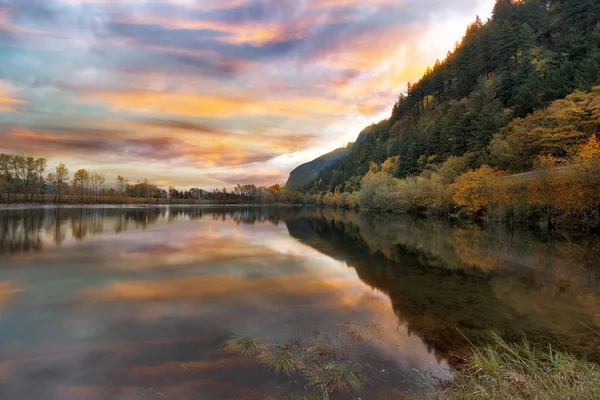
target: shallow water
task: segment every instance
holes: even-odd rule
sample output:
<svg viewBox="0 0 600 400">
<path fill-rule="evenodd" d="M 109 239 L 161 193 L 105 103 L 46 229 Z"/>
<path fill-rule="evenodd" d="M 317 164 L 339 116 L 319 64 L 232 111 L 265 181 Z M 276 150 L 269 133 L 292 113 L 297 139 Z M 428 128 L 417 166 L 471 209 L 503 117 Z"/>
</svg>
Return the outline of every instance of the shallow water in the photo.
<svg viewBox="0 0 600 400">
<path fill-rule="evenodd" d="M 421 391 L 419 382 L 448 379 L 468 345 L 464 337 L 476 344 L 487 344 L 492 330 L 513 341 L 525 335 L 532 341 L 564 348 L 599 360 L 600 318 L 600 238 L 575 235 L 549 235 L 527 231 L 510 231 L 500 227 L 453 226 L 445 222 L 390 215 L 279 207 L 126 207 L 83 208 L 26 207 L 0 210 L 0 399 L 131 399 L 135 398 L 222 399 L 302 398 L 310 391 L 301 374 L 288 378 L 276 376 L 255 362 L 223 350 L 224 341 L 238 335 L 258 336 L 280 344 L 292 337 L 333 337 L 344 331 L 357 339 L 352 354 L 371 367 L 370 382 L 361 392 L 338 397 L 395 398 Z"/>
</svg>

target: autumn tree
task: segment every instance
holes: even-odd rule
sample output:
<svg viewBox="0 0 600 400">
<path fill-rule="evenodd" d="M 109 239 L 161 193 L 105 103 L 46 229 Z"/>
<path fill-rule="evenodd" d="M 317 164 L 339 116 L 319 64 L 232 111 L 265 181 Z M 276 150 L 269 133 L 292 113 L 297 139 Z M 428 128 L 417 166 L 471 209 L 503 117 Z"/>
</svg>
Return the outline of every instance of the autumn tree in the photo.
<svg viewBox="0 0 600 400">
<path fill-rule="evenodd" d="M 573 181 L 578 204 L 593 208 L 596 213 L 600 213 L 600 142 L 596 135 L 592 135 L 586 144 L 581 146 L 574 159 L 574 176 Z"/>
<path fill-rule="evenodd" d="M 530 169 L 537 156 L 550 155 L 557 157 L 563 157 L 572 149 L 583 143 L 593 134 L 600 131 L 600 120 L 598 110 L 600 102 L 600 87 L 595 87 L 591 92 L 587 93 L 577 91 L 564 99 L 555 101 L 545 109 L 539 110 L 524 118 L 518 118 L 509 123 L 502 131 L 502 133 L 494 137 L 490 147 L 492 160 L 495 166 L 509 169 L 513 171 L 524 171 Z"/>
<path fill-rule="evenodd" d="M 561 160 L 548 154 L 547 156 L 539 156 L 535 165 L 534 176 L 530 179 L 529 188 L 529 196 L 531 204 L 541 207 L 545 215 L 547 228 L 551 230 L 554 226 L 553 218 L 557 208 L 557 204 L 560 200 L 561 181 L 560 173 L 558 169 Z"/>
<path fill-rule="evenodd" d="M 393 198 L 396 194 L 394 178 L 388 173 L 380 171 L 375 167 L 374 167 L 365 175 L 361 182 L 361 188 L 359 196 L 359 202 L 361 206 L 367 209 L 380 210 L 391 210 L 393 207 Z"/>
<path fill-rule="evenodd" d="M 69 171 L 67 167 L 66 167 L 64 163 L 60 163 L 55 169 L 55 180 L 57 189 L 58 199 L 58 203 L 62 202 L 61 201 L 61 195 L 63 187 L 70 179 L 69 175 Z"/>
<path fill-rule="evenodd" d="M 73 179 L 73 185 L 75 189 L 79 191 L 80 195 L 80 201 L 83 202 L 83 196 L 89 185 L 90 181 L 90 174 L 88 170 L 84 169 L 80 169 L 75 172 Z"/>
<path fill-rule="evenodd" d="M 503 173 L 486 165 L 484 165 L 476 170 L 471 170 L 459 176 L 451 186 L 451 189 L 453 193 L 452 198 L 457 205 L 462 207 L 470 213 L 478 213 L 487 208 L 498 204 L 500 199 L 497 189 Z"/>
</svg>

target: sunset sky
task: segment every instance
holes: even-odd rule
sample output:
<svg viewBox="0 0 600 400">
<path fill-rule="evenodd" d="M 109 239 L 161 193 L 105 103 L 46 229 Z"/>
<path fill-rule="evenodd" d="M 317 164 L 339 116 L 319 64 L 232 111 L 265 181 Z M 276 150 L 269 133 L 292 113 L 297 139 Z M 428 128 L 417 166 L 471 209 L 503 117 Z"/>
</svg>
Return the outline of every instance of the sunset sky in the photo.
<svg viewBox="0 0 600 400">
<path fill-rule="evenodd" d="M 284 183 L 291 168 L 354 140 L 363 127 L 388 116 L 393 102 L 409 81 L 416 81 L 426 67 L 443 58 L 477 15 L 489 17 L 494 0 L 27 0 L 0 0 L 0 152 L 48 157 L 50 168 L 62 160 L 73 171 L 83 167 L 106 173 L 108 184 L 120 173 L 133 181 L 146 177 L 162 186 L 197 187 L 208 189 L 248 183 L 265 184 Z"/>
</svg>

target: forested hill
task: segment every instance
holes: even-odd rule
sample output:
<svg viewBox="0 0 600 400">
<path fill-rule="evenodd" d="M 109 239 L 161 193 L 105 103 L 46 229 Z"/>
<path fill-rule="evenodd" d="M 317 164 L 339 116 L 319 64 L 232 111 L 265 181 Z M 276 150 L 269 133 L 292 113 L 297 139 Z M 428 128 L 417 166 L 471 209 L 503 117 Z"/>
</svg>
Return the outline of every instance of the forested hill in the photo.
<svg viewBox="0 0 600 400">
<path fill-rule="evenodd" d="M 600 83 L 600 0 L 498 0 L 488 21 L 483 23 L 479 18 L 468 27 L 461 43 L 441 62 L 428 69 L 419 81 L 411 85 L 400 95 L 389 118 L 365 129 L 346 156 L 324 167 L 309 186 L 312 192 L 333 191 L 354 191 L 360 189 L 360 181 L 373 163 L 380 165 L 391 158 L 395 161 L 392 173 L 397 177 L 417 175 L 426 170 L 436 170 L 450 156 L 460 157 L 472 169 L 484 164 L 514 172 L 527 170 L 536 156 L 546 154 L 564 157 L 572 146 L 585 142 L 594 132 L 600 119 L 600 91 L 590 91 Z"/>
<path fill-rule="evenodd" d="M 337 149 L 331 152 L 321 156 L 316 159 L 301 165 L 296 168 L 291 172 L 285 185 L 287 189 L 295 191 L 309 189 L 313 184 L 321 171 L 337 161 L 345 157 L 349 154 L 352 144 L 348 144 L 347 147 Z"/>
</svg>

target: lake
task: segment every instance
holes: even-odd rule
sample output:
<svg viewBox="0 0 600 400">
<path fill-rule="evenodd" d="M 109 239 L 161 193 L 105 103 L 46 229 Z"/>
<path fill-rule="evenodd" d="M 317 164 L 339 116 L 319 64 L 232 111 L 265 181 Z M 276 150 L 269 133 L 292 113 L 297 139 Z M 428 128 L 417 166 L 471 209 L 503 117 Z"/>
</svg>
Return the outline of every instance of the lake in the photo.
<svg viewBox="0 0 600 400">
<path fill-rule="evenodd" d="M 304 375 L 311 370 L 303 363 L 290 378 L 272 372 L 257 360 L 234 353 L 224 345 L 231 338 L 245 336 L 261 338 L 274 345 L 294 342 L 326 344 L 368 372 L 366 384 L 360 389 L 338 394 L 335 398 L 396 398 L 423 393 L 423 384 L 447 381 L 471 344 L 490 344 L 492 331 L 511 341 L 527 337 L 530 341 L 568 350 L 600 362 L 600 313 L 600 237 L 572 233 L 548 233 L 494 226 L 489 227 L 397 215 L 287 207 L 45 207 L 0 208 L 0 399 L 132 399 L 136 398 L 199 399 L 303 399 L 315 394 Z"/>
</svg>

